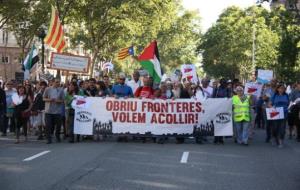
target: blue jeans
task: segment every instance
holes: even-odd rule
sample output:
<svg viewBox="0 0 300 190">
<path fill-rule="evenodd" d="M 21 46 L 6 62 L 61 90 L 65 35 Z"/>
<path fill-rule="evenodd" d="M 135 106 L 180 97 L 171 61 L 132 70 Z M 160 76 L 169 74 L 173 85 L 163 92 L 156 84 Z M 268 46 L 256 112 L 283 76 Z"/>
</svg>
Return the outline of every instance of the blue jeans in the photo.
<svg viewBox="0 0 300 190">
<path fill-rule="evenodd" d="M 246 121 L 243 121 L 239 122 L 235 122 L 234 124 L 236 129 L 237 141 L 239 144 L 244 143 L 248 143 L 249 132 L 249 128 L 250 122 Z"/>
</svg>

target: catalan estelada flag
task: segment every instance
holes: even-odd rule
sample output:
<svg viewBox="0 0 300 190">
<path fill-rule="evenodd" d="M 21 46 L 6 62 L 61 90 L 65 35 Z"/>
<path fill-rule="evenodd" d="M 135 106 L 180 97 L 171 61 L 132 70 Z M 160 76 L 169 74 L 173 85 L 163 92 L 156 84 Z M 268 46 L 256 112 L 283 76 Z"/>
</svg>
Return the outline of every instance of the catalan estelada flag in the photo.
<svg viewBox="0 0 300 190">
<path fill-rule="evenodd" d="M 118 59 L 121 60 L 122 60 L 131 55 L 133 56 L 134 55 L 134 51 L 133 46 L 125 48 L 124 48 L 119 51 L 118 55 Z"/>
<path fill-rule="evenodd" d="M 57 52 L 62 52 L 66 46 L 66 42 L 64 38 L 64 34 L 63 27 L 61 23 L 59 18 L 58 13 L 52 5 L 52 11 L 50 25 L 48 31 L 48 33 L 44 40 L 45 44 L 46 44 L 57 50 Z"/>
</svg>

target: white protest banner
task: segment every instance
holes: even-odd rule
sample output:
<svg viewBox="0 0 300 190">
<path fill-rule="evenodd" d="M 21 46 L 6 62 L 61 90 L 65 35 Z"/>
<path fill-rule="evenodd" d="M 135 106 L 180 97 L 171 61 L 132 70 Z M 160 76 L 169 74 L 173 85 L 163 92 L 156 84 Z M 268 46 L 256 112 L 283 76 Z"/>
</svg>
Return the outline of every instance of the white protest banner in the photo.
<svg viewBox="0 0 300 190">
<path fill-rule="evenodd" d="M 64 54 L 54 53 L 54 51 L 51 55 L 51 69 L 57 69 L 69 71 L 78 72 L 87 73 L 89 69 L 90 59 L 89 57 L 85 56 L 70 55 Z"/>
<path fill-rule="evenodd" d="M 154 135 L 172 135 L 176 134 L 185 135 L 189 135 L 198 134 L 204 131 L 211 135 L 222 136 L 232 136 L 233 132 L 232 127 L 232 104 L 231 99 L 210 99 L 200 102 L 193 99 L 163 100 L 158 99 L 154 100 L 148 99 L 121 99 L 107 98 L 87 97 L 84 101 L 80 98 L 73 101 L 73 105 L 80 105 L 75 107 L 74 130 L 74 134 L 82 134 L 89 135 L 102 133 L 119 134 L 125 133 L 136 134 L 146 134 L 150 133 Z M 88 106 L 84 106 L 84 104 L 88 104 Z"/>
<path fill-rule="evenodd" d="M 197 73 L 196 74 L 196 69 L 195 65 L 191 64 L 185 64 L 181 66 L 182 79 L 186 79 L 191 82 L 195 84 L 197 84 L 198 80 Z"/>
<path fill-rule="evenodd" d="M 275 108 L 266 108 L 267 120 L 275 120 L 284 119 L 284 112 L 283 107 L 277 107 Z"/>
<path fill-rule="evenodd" d="M 246 83 L 245 86 L 244 93 L 248 95 L 253 95 L 257 97 L 259 97 L 261 94 L 262 89 L 263 85 L 262 84 L 252 83 Z"/>
<path fill-rule="evenodd" d="M 257 81 L 260 83 L 264 84 L 268 83 L 272 80 L 273 76 L 273 71 L 271 70 L 263 70 L 259 69 L 258 72 Z"/>
</svg>

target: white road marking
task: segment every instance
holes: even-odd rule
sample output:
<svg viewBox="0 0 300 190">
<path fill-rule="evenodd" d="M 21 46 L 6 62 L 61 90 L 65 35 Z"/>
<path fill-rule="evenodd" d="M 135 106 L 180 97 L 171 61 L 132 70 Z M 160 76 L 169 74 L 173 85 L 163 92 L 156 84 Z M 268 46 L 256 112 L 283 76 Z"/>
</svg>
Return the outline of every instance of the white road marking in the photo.
<svg viewBox="0 0 300 190">
<path fill-rule="evenodd" d="M 187 163 L 188 158 L 189 154 L 189 152 L 183 152 L 180 163 Z"/>
<path fill-rule="evenodd" d="M 44 151 L 42 152 L 27 158 L 22 161 L 30 161 L 41 156 L 46 154 L 52 151 L 47 150 L 49 151 Z"/>
</svg>

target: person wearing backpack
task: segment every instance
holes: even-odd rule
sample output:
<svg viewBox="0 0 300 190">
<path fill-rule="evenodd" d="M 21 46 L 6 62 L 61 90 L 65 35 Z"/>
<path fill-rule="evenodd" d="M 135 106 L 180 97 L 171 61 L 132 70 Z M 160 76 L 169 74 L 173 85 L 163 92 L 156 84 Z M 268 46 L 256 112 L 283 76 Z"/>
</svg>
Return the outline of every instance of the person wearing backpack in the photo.
<svg viewBox="0 0 300 190">
<path fill-rule="evenodd" d="M 287 93 L 286 94 L 286 89 L 284 85 L 283 84 L 279 84 L 277 87 L 275 92 L 271 99 L 270 107 L 274 107 L 278 108 L 279 107 L 283 107 L 284 114 L 284 118 L 283 119 L 273 120 L 271 125 L 272 133 L 273 136 L 278 148 L 282 148 L 283 146 L 283 142 L 285 135 L 286 126 L 287 120 L 289 102 L 289 97 Z"/>
</svg>

